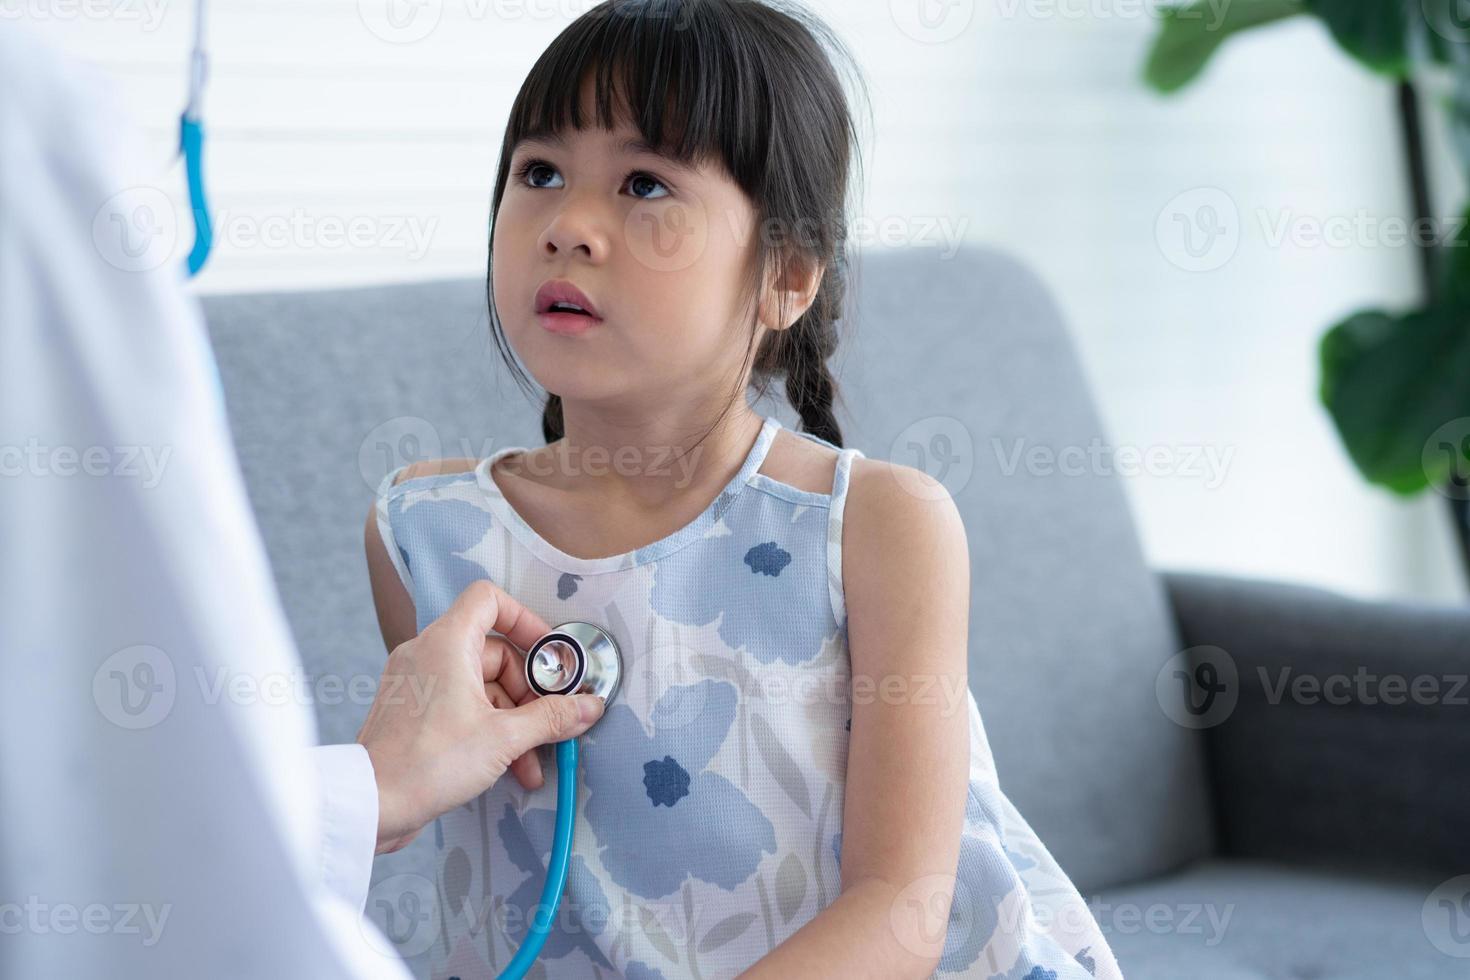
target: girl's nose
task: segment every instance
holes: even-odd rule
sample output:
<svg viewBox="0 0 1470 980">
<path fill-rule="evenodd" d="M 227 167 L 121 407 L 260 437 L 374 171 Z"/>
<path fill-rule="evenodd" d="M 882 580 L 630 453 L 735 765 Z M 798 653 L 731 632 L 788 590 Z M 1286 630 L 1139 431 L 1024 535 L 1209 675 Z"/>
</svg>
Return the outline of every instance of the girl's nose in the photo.
<svg viewBox="0 0 1470 980">
<path fill-rule="evenodd" d="M 595 262 L 602 262 L 607 256 L 609 248 L 608 218 L 599 213 L 596 205 L 589 201 L 570 200 L 550 221 L 540 237 L 540 247 L 546 255 L 551 256 L 561 253 L 578 253 Z"/>
</svg>

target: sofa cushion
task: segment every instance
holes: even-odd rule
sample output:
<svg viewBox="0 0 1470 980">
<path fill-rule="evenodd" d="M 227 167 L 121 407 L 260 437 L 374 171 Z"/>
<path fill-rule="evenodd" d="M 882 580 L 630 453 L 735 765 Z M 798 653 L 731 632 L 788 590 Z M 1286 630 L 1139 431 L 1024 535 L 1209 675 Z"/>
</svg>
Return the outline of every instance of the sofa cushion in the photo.
<svg viewBox="0 0 1470 980">
<path fill-rule="evenodd" d="M 1470 959 L 1449 955 L 1431 940 L 1436 937 L 1446 950 L 1470 949 L 1463 935 L 1457 940 L 1443 908 L 1424 909 L 1440 882 L 1436 876 L 1414 875 L 1387 878 L 1358 873 L 1349 868 L 1304 868 L 1266 862 L 1210 859 L 1193 864 L 1180 873 L 1086 896 L 1128 980 L 1180 980 L 1187 977 L 1226 980 L 1460 980 L 1470 973 Z M 1461 932 L 1470 925 L 1456 908 Z"/>
</svg>

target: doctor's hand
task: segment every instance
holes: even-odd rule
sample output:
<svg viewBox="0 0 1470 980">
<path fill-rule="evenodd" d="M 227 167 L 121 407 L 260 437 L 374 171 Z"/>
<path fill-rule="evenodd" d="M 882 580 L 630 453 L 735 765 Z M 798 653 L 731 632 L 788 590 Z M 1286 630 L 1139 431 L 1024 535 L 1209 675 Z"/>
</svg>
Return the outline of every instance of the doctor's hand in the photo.
<svg viewBox="0 0 1470 980">
<path fill-rule="evenodd" d="M 596 695 L 538 697 L 526 684 L 523 653 L 551 627 L 487 579 L 468 586 L 440 618 L 390 653 L 375 700 L 355 741 L 367 748 L 379 790 L 378 854 L 405 847 L 433 818 L 482 794 L 511 768 L 528 789 L 544 784 L 534 747 L 577 737 L 601 716 L 605 703 Z"/>
</svg>

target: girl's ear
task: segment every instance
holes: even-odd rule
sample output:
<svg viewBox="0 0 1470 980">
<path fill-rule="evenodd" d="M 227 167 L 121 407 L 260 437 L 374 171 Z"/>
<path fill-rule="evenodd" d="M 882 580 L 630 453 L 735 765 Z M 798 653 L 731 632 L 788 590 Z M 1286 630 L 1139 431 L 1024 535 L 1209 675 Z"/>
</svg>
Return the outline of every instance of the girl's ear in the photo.
<svg viewBox="0 0 1470 980">
<path fill-rule="evenodd" d="M 760 324 L 773 331 L 783 330 L 792 326 L 813 303 L 823 278 L 825 267 L 815 259 L 792 252 L 780 263 L 780 271 L 775 275 L 768 274 L 762 293 L 758 316 Z"/>
</svg>

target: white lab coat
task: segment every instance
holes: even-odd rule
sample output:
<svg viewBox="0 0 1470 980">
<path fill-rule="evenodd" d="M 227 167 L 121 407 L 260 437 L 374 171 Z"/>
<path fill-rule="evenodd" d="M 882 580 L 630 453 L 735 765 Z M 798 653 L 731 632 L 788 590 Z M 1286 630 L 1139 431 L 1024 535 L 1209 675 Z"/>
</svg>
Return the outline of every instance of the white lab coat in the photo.
<svg viewBox="0 0 1470 980">
<path fill-rule="evenodd" d="M 366 751 L 356 744 L 321 748 L 309 700 L 295 696 L 302 673 L 239 472 L 198 305 L 184 290 L 179 259 L 143 269 L 105 248 L 108 200 L 128 188 L 167 186 L 110 100 L 106 76 L 65 59 L 13 19 L 0 30 L 0 665 L 0 978 L 44 978 L 408 978 L 411 974 L 364 915 L 377 821 L 377 792 Z M 181 255 L 193 233 L 184 215 Z"/>
</svg>

